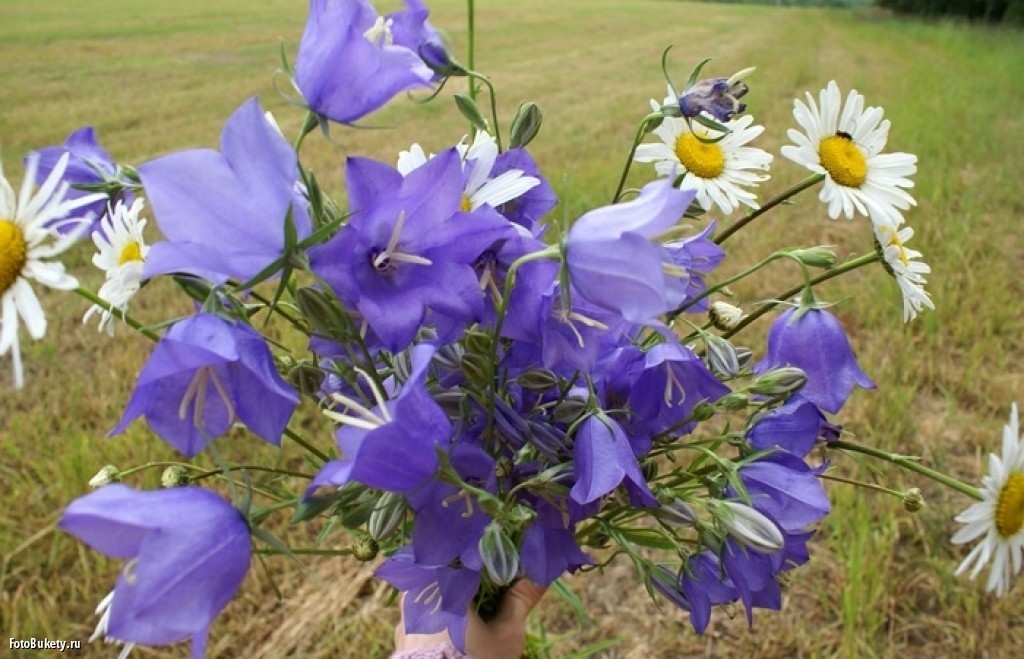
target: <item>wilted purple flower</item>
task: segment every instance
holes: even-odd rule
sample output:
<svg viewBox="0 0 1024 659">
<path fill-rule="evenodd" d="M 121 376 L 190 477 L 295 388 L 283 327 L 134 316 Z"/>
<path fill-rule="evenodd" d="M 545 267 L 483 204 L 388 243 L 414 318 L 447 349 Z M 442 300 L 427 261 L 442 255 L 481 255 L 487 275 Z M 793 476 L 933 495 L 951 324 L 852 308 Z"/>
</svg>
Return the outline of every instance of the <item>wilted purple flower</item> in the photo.
<svg viewBox="0 0 1024 659">
<path fill-rule="evenodd" d="M 723 123 L 730 121 L 735 115 L 743 112 L 747 106 L 737 100 L 742 97 L 749 91 L 749 87 L 741 80 L 753 69 L 746 69 L 729 78 L 719 77 L 700 80 L 679 95 L 679 107 L 683 117 L 696 118 L 701 112 L 705 112 Z"/>
<path fill-rule="evenodd" d="M 241 421 L 256 435 L 275 445 L 279 445 L 281 436 L 298 402 L 298 396 L 276 371 L 271 353 L 263 337 L 247 325 L 202 312 L 179 322 L 169 328 L 154 349 L 142 370 L 123 416 L 110 434 L 122 433 L 135 418 L 144 415 L 150 428 L 164 440 L 189 457 L 196 455 L 211 441 L 228 431 L 234 423 Z"/>
<path fill-rule="evenodd" d="M 396 588 L 405 592 L 403 615 L 406 634 L 432 634 L 447 631 L 455 647 L 464 652 L 470 604 L 480 584 L 480 571 L 462 566 L 456 567 L 447 564 L 433 565 L 417 563 L 410 548 L 406 547 L 398 551 L 384 562 L 375 572 L 375 576 L 386 581 Z"/>
<path fill-rule="evenodd" d="M 799 458 L 806 456 L 814 446 L 819 438 L 838 439 L 839 427 L 828 422 L 818 407 L 799 394 L 795 394 L 788 399 L 785 404 L 768 412 L 756 419 L 754 425 L 747 433 L 747 438 L 751 446 L 759 451 L 780 448 Z"/>
<path fill-rule="evenodd" d="M 565 247 L 565 259 L 572 285 L 584 297 L 595 305 L 621 315 L 626 320 L 633 323 L 646 323 L 681 304 L 686 292 L 685 273 L 673 265 L 669 252 L 655 240 L 675 225 L 693 200 L 696 191 L 674 189 L 670 176 L 647 184 L 636 199 L 590 211 L 577 220 L 570 230 Z"/>
<path fill-rule="evenodd" d="M 421 0 L 405 0 L 406 9 L 388 15 L 384 22 L 391 21 L 390 28 L 394 45 L 407 48 L 416 53 L 430 69 L 435 72 L 435 80 L 448 75 L 465 75 L 465 69 L 454 61 L 440 34 L 428 20 L 429 10 Z"/>
<path fill-rule="evenodd" d="M 108 485 L 77 499 L 64 512 L 57 526 L 105 555 L 127 561 L 110 596 L 96 632 L 111 641 L 147 645 L 165 645 L 191 638 L 193 657 L 204 657 L 209 626 L 238 590 L 248 570 L 251 556 L 249 526 L 241 513 L 217 494 L 203 489 L 187 487 L 141 492 L 119 484 Z"/>
<path fill-rule="evenodd" d="M 581 423 L 575 433 L 573 461 L 576 481 L 570 492 L 570 498 L 578 504 L 583 505 L 596 501 L 610 492 L 624 482 L 634 506 L 659 506 L 658 501 L 651 492 L 642 474 L 631 444 L 625 432 L 617 422 L 605 415 L 591 415 Z"/>
<path fill-rule="evenodd" d="M 398 43 L 396 37 L 410 38 L 415 33 L 414 24 L 418 19 L 421 30 L 427 15 L 412 5 L 398 21 L 399 35 L 393 34 L 394 17 L 383 17 L 365 0 L 311 0 L 309 16 L 299 45 L 295 69 L 295 83 L 311 111 L 342 124 L 352 123 L 382 106 L 399 92 L 419 88 L 429 88 L 434 73 L 408 43 Z"/>
<path fill-rule="evenodd" d="M 142 164 L 138 171 L 159 227 L 166 240 L 153 244 L 144 267 L 144 278 L 167 273 L 189 273 L 219 284 L 231 278 L 247 281 L 283 255 L 286 218 L 291 213 L 298 239 L 307 237 L 311 231 L 305 204 L 296 202 L 295 187 L 299 177 L 297 159 L 290 145 L 266 117 L 257 99 L 253 98 L 238 108 L 227 121 L 221 136 L 221 150 L 195 149 L 170 154 Z"/>
<path fill-rule="evenodd" d="M 111 156 L 97 141 L 93 127 L 85 126 L 70 133 L 62 145 L 47 147 L 38 150 L 38 177 L 43 180 L 50 175 L 64 154 L 70 155 L 61 180 L 72 186 L 76 185 L 98 184 L 117 177 L 117 166 Z M 91 235 L 106 212 L 106 205 L 112 201 L 108 198 L 102 198 L 76 211 L 76 216 L 92 219 L 92 224 L 82 235 Z M 72 200 L 95 193 L 71 187 L 65 195 L 65 199 Z M 75 227 L 71 225 L 63 225 L 58 218 L 47 225 L 64 233 Z M 26 163 L 31 155 L 26 156 Z"/>
<path fill-rule="evenodd" d="M 346 173 L 350 207 L 355 212 L 348 224 L 331 240 L 311 252 L 311 267 L 327 282 L 344 303 L 356 307 L 387 349 L 399 352 L 411 343 L 429 310 L 458 322 L 466 323 L 482 319 L 484 310 L 483 298 L 473 264 L 482 252 L 497 240 L 514 233 L 509 223 L 492 211 L 482 215 L 459 212 L 462 196 L 462 169 L 457 151 L 453 147 L 433 158 L 404 177 L 388 165 L 364 158 L 349 158 Z"/>
<path fill-rule="evenodd" d="M 785 366 L 797 367 L 805 373 L 807 381 L 799 393 L 822 409 L 833 414 L 839 411 L 856 386 L 871 388 L 875 386 L 871 379 L 863 372 L 857 362 L 843 328 L 836 317 L 822 308 L 792 307 L 781 314 L 772 324 L 767 337 L 767 351 L 765 357 L 753 367 L 755 373 L 762 374 L 772 369 Z"/>
</svg>

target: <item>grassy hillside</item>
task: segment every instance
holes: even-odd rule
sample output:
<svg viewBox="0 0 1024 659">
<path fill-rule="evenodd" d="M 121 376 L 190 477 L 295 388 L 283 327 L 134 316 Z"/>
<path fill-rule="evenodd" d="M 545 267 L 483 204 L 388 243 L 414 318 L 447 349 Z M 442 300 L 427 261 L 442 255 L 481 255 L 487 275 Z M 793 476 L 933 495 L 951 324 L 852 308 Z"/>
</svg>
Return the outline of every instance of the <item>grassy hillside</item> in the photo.
<svg viewBox="0 0 1024 659">
<path fill-rule="evenodd" d="M 669 43 L 678 81 L 703 57 L 715 57 L 707 71 L 723 75 L 754 65 L 749 110 L 767 129 L 758 145 L 777 154 L 792 121 L 791 100 L 836 79 L 844 90 L 854 86 L 893 120 L 888 149 L 918 154 L 917 209 L 906 217 L 917 233 L 914 243 L 934 269 L 929 288 L 938 309 L 907 326 L 901 322 L 899 293 L 880 268 L 826 286 L 822 295 L 843 302 L 837 310 L 877 390 L 855 394 L 842 415 L 844 427 L 866 442 L 923 459 L 976 483 L 1013 400 L 1024 404 L 1024 304 L 1024 239 L 1020 233 L 1024 57 L 1018 34 L 993 29 L 897 20 L 876 12 L 637 0 L 508 0 L 478 3 L 478 67 L 495 81 L 505 122 L 522 99 L 535 100 L 545 112 L 544 128 L 531 150 L 564 202 L 555 212 L 572 216 L 609 200 L 637 121 L 664 89 L 658 58 Z M 600 656 L 628 658 L 696 656 L 1015 656 L 1024 642 L 1022 586 L 1000 601 L 985 596 L 980 585 L 951 576 L 963 553 L 949 545 L 954 515 L 970 502 L 893 471 L 879 479 L 894 487 L 922 486 L 929 505 L 912 517 L 895 501 L 838 483 L 827 484 L 837 507 L 815 542 L 812 563 L 792 574 L 782 613 L 759 611 L 750 630 L 741 609 L 717 613 L 706 636 L 695 637 L 682 613 L 652 604 L 625 564 L 568 580 L 585 601 L 590 621 L 581 627 L 570 607 L 550 596 L 536 618 L 558 641 L 553 657 L 614 637 L 622 642 Z M 0 149 L 5 175 L 17 185 L 26 151 L 60 142 L 72 129 L 90 123 L 115 159 L 134 165 L 168 150 L 215 145 L 229 112 L 254 94 L 274 112 L 286 134 L 294 134 L 302 114 L 276 96 L 273 77 L 281 40 L 292 53 L 306 16 L 302 0 L 138 2 L 38 0 L 0 5 Z M 103 438 L 119 417 L 150 345 L 123 329 L 113 340 L 80 323 L 87 304 L 71 296 L 43 291 L 41 297 L 50 325 L 44 342 L 23 341 L 27 387 L 10 390 L 7 359 L 0 360 L 0 628 L 8 638 L 86 639 L 95 623 L 91 610 L 112 584 L 118 567 L 52 528 L 61 508 L 81 493 L 98 467 L 177 459 L 139 423 L 117 439 Z M 396 614 L 363 565 L 339 560 L 307 560 L 302 567 L 273 558 L 254 567 L 241 595 L 213 626 L 211 648 L 216 656 L 385 656 Z M 400 99 L 367 122 L 380 130 L 338 130 L 332 143 L 310 136 L 303 158 L 333 194 L 342 195 L 341 163 L 349 153 L 389 160 L 415 140 L 434 152 L 458 140 L 466 130 L 447 93 L 428 106 Z M 741 270 L 743 257 L 797 244 L 830 243 L 842 257 L 871 248 L 863 222 L 829 221 L 811 193 L 734 239 L 723 274 Z M 146 322 L 187 311 L 184 301 L 159 284 L 141 294 L 132 310 Z M 736 289 L 741 301 L 771 296 L 795 282 L 798 272 L 781 264 L 756 285 Z M 432 1 L 433 19 L 461 49 L 466 41 L 461 2 Z M 295 459 L 234 436 L 222 441 L 225 455 L 288 464 Z M 64 260 L 88 287 L 101 284 L 85 244 Z M 778 157 L 766 195 L 803 179 L 804 171 Z M 877 475 L 848 461 L 835 473 L 870 482 Z M 94 644 L 80 656 L 112 656 L 111 649 Z M 185 656 L 181 646 L 144 656 Z M 651 174 L 641 166 L 630 177 L 638 185 Z M 314 440 L 327 447 L 332 438 L 321 430 Z M 135 483 L 155 487 L 154 475 Z"/>
</svg>

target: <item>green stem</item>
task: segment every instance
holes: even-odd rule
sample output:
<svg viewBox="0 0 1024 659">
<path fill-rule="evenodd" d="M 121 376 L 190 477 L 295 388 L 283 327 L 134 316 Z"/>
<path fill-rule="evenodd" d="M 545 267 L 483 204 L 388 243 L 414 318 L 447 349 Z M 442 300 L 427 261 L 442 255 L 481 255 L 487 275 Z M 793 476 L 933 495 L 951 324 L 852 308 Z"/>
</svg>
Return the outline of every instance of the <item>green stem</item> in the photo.
<svg viewBox="0 0 1024 659">
<path fill-rule="evenodd" d="M 298 555 L 313 555 L 336 556 L 348 556 L 352 554 L 352 549 L 332 549 L 310 548 L 296 548 L 294 549 L 289 549 L 288 553 Z M 259 547 L 261 548 L 253 548 L 253 552 L 257 554 L 270 555 L 282 555 L 286 553 L 282 551 L 274 549 Z"/>
<path fill-rule="evenodd" d="M 903 469 L 916 472 L 960 492 L 981 502 L 983 498 L 978 489 L 950 476 L 925 466 L 915 459 L 910 457 L 891 453 L 870 447 L 847 441 L 832 441 L 827 444 L 829 448 L 849 451 L 859 453 L 887 461 Z"/>
<path fill-rule="evenodd" d="M 468 25 L 467 68 L 472 71 L 475 70 L 475 5 L 474 0 L 467 0 Z M 476 83 L 472 76 L 469 80 L 469 95 L 471 99 L 475 101 L 477 93 Z"/>
<path fill-rule="evenodd" d="M 330 461 L 329 457 L 292 430 L 286 427 L 283 434 L 290 439 L 317 457 L 325 463 Z"/>
<path fill-rule="evenodd" d="M 821 174 L 815 174 L 786 190 L 731 225 L 714 237 L 715 244 L 721 244 L 729 237 L 761 215 L 806 189 L 824 180 L 825 176 Z"/>
<path fill-rule="evenodd" d="M 637 148 L 642 141 L 647 132 L 647 127 L 652 119 L 652 117 L 660 118 L 659 114 L 653 114 L 645 117 L 639 125 L 633 141 L 623 169 L 614 195 L 611 203 L 617 203 L 621 195 Z"/>
<path fill-rule="evenodd" d="M 79 296 L 108 311 L 117 318 L 124 321 L 128 325 L 154 342 L 158 342 L 161 338 L 158 334 L 142 325 L 139 321 L 120 309 L 112 307 L 110 303 L 91 291 L 82 287 L 78 287 L 74 291 Z"/>
<path fill-rule="evenodd" d="M 861 267 L 878 261 L 880 257 L 877 252 L 872 251 L 843 263 L 813 278 L 808 282 L 794 286 L 781 294 L 775 300 L 765 302 L 756 310 L 752 312 L 732 329 L 723 333 L 722 337 L 727 339 L 733 336 L 750 324 L 773 309 L 782 301 L 788 300 L 803 290 Z"/>
<path fill-rule="evenodd" d="M 892 496 L 901 500 L 905 497 L 905 493 L 887 488 L 883 486 L 871 483 L 864 482 L 828 474 L 820 474 L 818 478 L 851 485 L 858 487 L 875 490 Z"/>
</svg>

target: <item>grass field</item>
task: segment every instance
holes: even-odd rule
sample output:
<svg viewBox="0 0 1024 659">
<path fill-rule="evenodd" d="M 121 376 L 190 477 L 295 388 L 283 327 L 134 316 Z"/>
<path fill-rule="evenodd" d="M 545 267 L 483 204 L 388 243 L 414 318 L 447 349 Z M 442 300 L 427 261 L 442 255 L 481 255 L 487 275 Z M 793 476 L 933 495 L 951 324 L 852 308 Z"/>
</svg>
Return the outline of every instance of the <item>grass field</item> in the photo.
<svg viewBox="0 0 1024 659">
<path fill-rule="evenodd" d="M 544 128 L 531 149 L 572 217 L 610 198 L 636 122 L 664 89 L 658 58 L 669 43 L 678 81 L 703 57 L 715 57 L 708 71 L 724 75 L 754 64 L 749 110 L 767 129 L 758 145 L 777 154 L 791 122 L 791 99 L 835 79 L 844 90 L 854 86 L 893 120 L 888 149 L 918 154 L 914 243 L 934 270 L 929 287 L 938 310 L 904 326 L 896 286 L 879 267 L 825 286 L 821 296 L 842 302 L 838 311 L 877 390 L 855 394 L 840 420 L 860 441 L 923 459 L 972 483 L 979 481 L 987 451 L 995 450 L 1011 401 L 1024 404 L 1024 239 L 1017 223 L 1024 213 L 1019 187 L 1024 160 L 1024 53 L 1019 32 L 898 20 L 873 10 L 842 11 L 641 0 L 509 0 L 478 3 L 478 69 L 493 77 L 506 123 L 521 99 L 536 100 L 545 112 Z M 780 613 L 758 611 L 749 630 L 741 608 L 716 614 L 706 636 L 695 637 L 682 613 L 652 604 L 624 564 L 567 581 L 587 604 L 589 622 L 581 625 L 568 605 L 550 596 L 537 613 L 558 657 L 610 638 L 621 641 L 602 657 L 758 656 L 1011 657 L 1024 645 L 1022 586 L 1000 601 L 985 596 L 981 585 L 951 576 L 963 553 L 947 543 L 966 499 L 894 470 L 879 476 L 847 459 L 835 468 L 846 477 L 924 489 L 928 505 L 917 515 L 906 514 L 898 501 L 838 483 L 827 484 L 836 506 L 815 543 L 812 562 L 792 575 Z M 182 0 L 172 3 L 38 1 L 0 4 L 0 150 L 5 174 L 17 187 L 26 151 L 61 142 L 72 129 L 90 123 L 115 159 L 135 165 L 168 150 L 214 145 L 231 110 L 256 93 L 291 135 L 303 115 L 276 96 L 272 79 L 281 39 L 292 53 L 306 16 L 302 0 Z M 98 467 L 176 458 L 140 424 L 113 440 L 103 436 L 117 420 L 150 345 L 124 330 L 113 341 L 80 323 L 87 304 L 63 294 L 42 292 L 50 330 L 42 343 L 23 342 L 27 387 L 10 390 L 7 360 L 0 361 L 0 629 L 5 653 L 8 638 L 86 639 L 95 623 L 91 610 L 112 584 L 118 567 L 52 528 L 61 508 L 81 493 Z M 211 656 L 386 656 L 396 613 L 358 562 L 309 560 L 302 568 L 274 558 L 254 567 L 239 598 L 228 607 L 212 629 Z M 310 136 L 303 157 L 330 192 L 342 195 L 341 164 L 348 153 L 390 161 L 414 140 L 435 151 L 458 140 L 466 130 L 447 94 L 429 106 L 398 100 L 368 122 L 384 130 L 336 131 L 333 144 Z M 811 192 L 734 239 L 724 272 L 736 272 L 750 256 L 797 244 L 831 244 L 842 257 L 871 248 L 866 222 L 830 222 Z M 184 302 L 158 283 L 139 297 L 132 310 L 146 322 L 187 311 Z M 792 284 L 799 273 L 783 265 L 752 285 L 735 289 L 742 302 L 770 297 Z M 432 20 L 461 48 L 466 41 L 462 2 L 435 0 Z M 295 458 L 232 437 L 220 441 L 227 456 L 286 463 Z M 804 178 L 804 171 L 777 156 L 767 195 Z M 64 260 L 88 287 L 100 285 L 84 245 Z M 79 656 L 113 656 L 112 649 L 94 644 Z M 141 655 L 185 656 L 184 646 Z M 638 167 L 630 182 L 641 184 L 651 172 Z M 156 469 L 135 485 L 155 487 Z M 289 531 L 294 540 L 310 541 L 307 529 Z M 332 439 L 323 432 L 313 439 L 327 447 Z"/>
</svg>

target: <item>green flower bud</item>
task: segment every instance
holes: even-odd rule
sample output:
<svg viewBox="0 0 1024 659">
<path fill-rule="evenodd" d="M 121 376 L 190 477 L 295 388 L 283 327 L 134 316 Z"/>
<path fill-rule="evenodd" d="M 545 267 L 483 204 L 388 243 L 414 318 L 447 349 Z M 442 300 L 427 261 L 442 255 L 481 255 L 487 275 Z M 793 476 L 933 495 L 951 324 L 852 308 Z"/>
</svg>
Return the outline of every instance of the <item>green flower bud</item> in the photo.
<svg viewBox="0 0 1024 659">
<path fill-rule="evenodd" d="M 511 124 L 509 148 L 525 147 L 535 138 L 541 126 L 543 119 L 543 114 L 537 105 L 530 101 L 520 103 L 519 108 Z"/>
<path fill-rule="evenodd" d="M 803 264 L 813 267 L 818 267 L 827 269 L 835 266 L 838 260 L 838 258 L 834 251 L 824 246 L 818 246 L 810 248 L 790 250 L 788 253 L 799 260 Z"/>
<path fill-rule="evenodd" d="M 314 397 L 320 392 L 322 383 L 325 376 L 324 372 L 318 367 L 312 364 L 306 363 L 299 363 L 292 368 L 288 373 L 288 381 L 304 396 Z"/>
<path fill-rule="evenodd" d="M 185 467 L 178 465 L 173 465 L 166 468 L 161 475 L 161 487 L 166 488 L 182 487 L 188 485 L 190 481 L 189 472 Z"/>
<path fill-rule="evenodd" d="M 749 401 L 748 395 L 744 392 L 740 391 L 735 391 L 716 401 L 718 402 L 716 403 L 728 411 L 737 411 L 745 409 L 748 405 Z"/>
<path fill-rule="evenodd" d="M 361 535 L 356 539 L 351 548 L 352 554 L 358 561 L 367 562 L 376 558 L 379 552 L 379 546 L 376 540 L 367 535 Z"/>
<path fill-rule="evenodd" d="M 295 296 L 296 302 L 305 319 L 319 332 L 330 338 L 340 342 L 346 342 L 354 338 L 352 323 L 345 313 L 329 295 L 323 291 L 312 287 L 305 287 L 298 289 Z"/>
<path fill-rule="evenodd" d="M 692 527 L 696 526 L 698 520 L 691 507 L 685 502 L 677 498 L 673 498 L 667 502 L 663 503 L 661 507 L 653 511 L 654 516 L 668 524 L 679 527 Z"/>
<path fill-rule="evenodd" d="M 718 374 L 728 378 L 735 377 L 740 371 L 739 360 L 733 347 L 729 341 L 713 334 L 705 334 L 703 338 L 707 347 L 707 359 L 710 367 Z"/>
<path fill-rule="evenodd" d="M 498 585 L 506 585 L 510 583 L 519 575 L 519 558 L 516 546 L 497 522 L 492 521 L 485 530 L 478 546 L 485 569 L 493 582 Z"/>
<path fill-rule="evenodd" d="M 516 381 L 526 389 L 531 391 L 544 392 L 553 390 L 559 385 L 559 379 L 553 372 L 547 369 L 531 369 L 521 374 L 516 377 Z"/>
<path fill-rule="evenodd" d="M 112 483 L 120 481 L 119 471 L 114 465 L 106 465 L 99 470 L 88 482 L 90 488 L 96 489 Z"/>
<path fill-rule="evenodd" d="M 387 491 L 375 504 L 367 522 L 367 530 L 371 538 L 378 541 L 386 539 L 396 532 L 404 523 L 408 507 L 402 494 Z"/>
<path fill-rule="evenodd" d="M 783 396 L 797 391 L 806 384 L 806 376 L 802 369 L 788 366 L 771 370 L 756 380 L 750 388 L 753 393 L 771 396 Z"/>
<path fill-rule="evenodd" d="M 904 493 L 903 500 L 903 506 L 906 511 L 913 513 L 919 512 L 924 507 L 925 503 L 922 492 L 919 488 L 910 488 Z"/>
</svg>

